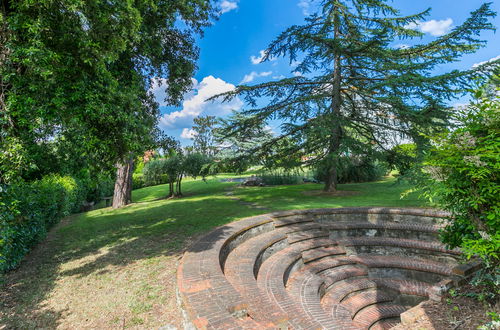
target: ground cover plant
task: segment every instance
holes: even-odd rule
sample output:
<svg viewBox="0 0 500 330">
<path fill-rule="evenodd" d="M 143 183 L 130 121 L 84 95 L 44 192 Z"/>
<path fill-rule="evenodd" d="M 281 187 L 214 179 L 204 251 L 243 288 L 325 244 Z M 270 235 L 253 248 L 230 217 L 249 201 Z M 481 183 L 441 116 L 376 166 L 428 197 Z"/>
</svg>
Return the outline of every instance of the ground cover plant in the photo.
<svg viewBox="0 0 500 330">
<path fill-rule="evenodd" d="M 183 185 L 185 198 L 165 200 L 168 184 L 140 189 L 133 192 L 134 204 L 122 209 L 101 209 L 69 217 L 53 230 L 46 241 L 38 246 L 21 265 L 18 269 L 7 274 L 0 294 L 0 323 L 10 328 L 90 328 L 131 327 L 152 328 L 170 324 L 182 328 L 175 297 L 175 278 L 176 264 L 183 250 L 198 235 L 215 227 L 241 218 L 275 210 L 295 208 L 357 206 L 425 206 L 424 202 L 413 197 L 401 201 L 400 194 L 409 187 L 396 184 L 392 178 L 380 182 L 339 186 L 341 190 L 357 190 L 358 194 L 347 196 L 306 196 L 304 192 L 321 189 L 321 184 L 305 184 L 290 186 L 237 188 L 235 183 L 220 182 L 225 178 L 235 178 L 231 175 L 221 175 L 206 181 L 188 179 Z M 253 208 L 261 204 L 265 209 Z"/>
</svg>

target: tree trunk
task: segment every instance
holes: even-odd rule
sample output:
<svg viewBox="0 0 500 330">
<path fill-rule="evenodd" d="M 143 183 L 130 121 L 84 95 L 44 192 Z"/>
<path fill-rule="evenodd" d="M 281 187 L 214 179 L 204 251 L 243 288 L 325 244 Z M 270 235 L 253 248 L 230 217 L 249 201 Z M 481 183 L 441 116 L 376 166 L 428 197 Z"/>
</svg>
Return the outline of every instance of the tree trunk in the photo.
<svg viewBox="0 0 500 330">
<path fill-rule="evenodd" d="M 134 166 L 134 162 L 132 156 L 123 163 L 119 162 L 116 166 L 117 168 L 117 179 L 116 177 L 114 192 L 112 206 L 115 209 L 120 208 L 129 204 L 132 202 L 132 175 Z"/>
<path fill-rule="evenodd" d="M 182 179 L 182 175 L 180 175 L 178 179 L 177 186 L 177 196 L 180 197 L 182 196 L 181 185 Z"/>
<path fill-rule="evenodd" d="M 341 119 L 341 106 L 342 102 L 341 95 L 341 55 L 337 53 L 334 58 L 334 69 L 332 87 L 332 100 L 331 104 L 332 124 L 332 129 L 329 149 L 327 175 L 325 181 L 324 192 L 333 192 L 337 191 L 338 177 L 338 167 L 340 146 L 341 144 L 342 129 L 340 121 Z M 339 13 L 337 7 L 334 19 L 334 39 L 338 38 L 340 33 L 339 29 L 340 23 L 338 17 Z"/>
<path fill-rule="evenodd" d="M 169 195 L 166 197 L 169 198 L 174 196 L 174 182 L 170 181 L 169 184 Z"/>
</svg>

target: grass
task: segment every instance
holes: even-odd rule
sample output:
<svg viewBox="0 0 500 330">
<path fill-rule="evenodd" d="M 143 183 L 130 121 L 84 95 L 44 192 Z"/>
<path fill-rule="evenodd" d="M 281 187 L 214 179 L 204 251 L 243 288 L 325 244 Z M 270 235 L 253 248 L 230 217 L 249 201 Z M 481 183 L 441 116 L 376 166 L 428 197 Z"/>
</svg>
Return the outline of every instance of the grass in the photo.
<svg viewBox="0 0 500 330">
<path fill-rule="evenodd" d="M 119 210 L 101 209 L 73 216 L 66 219 L 50 233 L 49 237 L 32 252 L 17 270 L 7 274 L 4 286 L 0 293 L 0 328 L 62 328 L 156 328 L 169 324 L 182 328 L 175 297 L 175 275 L 178 261 L 184 249 L 199 235 L 217 226 L 245 217 L 265 212 L 251 206 L 257 204 L 271 210 L 325 207 L 356 206 L 422 206 L 422 202 L 413 197 L 401 201 L 399 194 L 409 187 L 395 184 L 393 178 L 374 183 L 342 185 L 341 190 L 358 191 L 358 195 L 341 197 L 304 195 L 304 192 L 320 189 L 320 185 L 311 184 L 290 186 L 236 188 L 235 183 L 224 183 L 219 180 L 231 175 L 222 175 L 204 182 L 199 180 L 188 180 L 182 185 L 186 197 L 179 199 L 162 199 L 169 188 L 165 185 L 140 189 L 133 192 L 134 204 Z M 227 196 L 227 190 L 233 190 L 234 196 Z"/>
</svg>

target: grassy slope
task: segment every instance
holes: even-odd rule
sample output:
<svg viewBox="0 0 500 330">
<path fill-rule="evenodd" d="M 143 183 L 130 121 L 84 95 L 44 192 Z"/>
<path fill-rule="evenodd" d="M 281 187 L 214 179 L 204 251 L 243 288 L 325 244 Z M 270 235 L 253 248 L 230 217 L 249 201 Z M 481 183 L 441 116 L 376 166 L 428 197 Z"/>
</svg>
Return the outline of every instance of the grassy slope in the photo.
<svg viewBox="0 0 500 330">
<path fill-rule="evenodd" d="M 4 323 L 8 328 L 95 328 L 128 327 L 152 328 L 171 323 L 181 328 L 175 298 L 175 275 L 176 265 L 183 249 L 198 235 L 212 228 L 243 217 L 263 213 L 224 194 L 235 184 L 219 182 L 219 177 L 206 182 L 190 180 L 183 185 L 185 197 L 181 199 L 160 200 L 166 193 L 168 186 L 151 187 L 133 191 L 134 204 L 121 210 L 101 209 L 68 218 L 52 232 L 46 241 L 33 251 L 19 269 L 8 274 L 5 287 L 0 293 L 0 329 Z M 416 199 L 401 200 L 398 195 L 407 188 L 387 180 L 379 183 L 344 185 L 340 189 L 360 191 L 359 195 L 347 197 L 315 196 L 304 196 L 303 191 L 320 189 L 320 185 L 242 188 L 235 189 L 234 195 L 246 202 L 256 203 L 272 210 L 295 208 L 352 206 L 417 206 L 422 204 Z"/>
</svg>

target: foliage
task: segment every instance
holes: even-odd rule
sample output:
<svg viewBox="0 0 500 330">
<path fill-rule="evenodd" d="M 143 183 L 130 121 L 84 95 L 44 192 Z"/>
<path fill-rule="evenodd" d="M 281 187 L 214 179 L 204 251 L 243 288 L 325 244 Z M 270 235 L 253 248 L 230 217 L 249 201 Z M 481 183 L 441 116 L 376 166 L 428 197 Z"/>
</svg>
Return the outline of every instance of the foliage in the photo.
<svg viewBox="0 0 500 330">
<path fill-rule="evenodd" d="M 262 165 L 265 160 L 272 159 L 272 156 L 267 157 L 263 157 L 254 152 L 270 141 L 271 141 L 273 136 L 271 131 L 262 123 L 258 125 L 254 123 L 251 117 L 242 115 L 241 113 L 233 112 L 229 118 L 225 119 L 220 119 L 220 124 L 214 131 L 214 136 L 219 149 L 217 154 L 219 171 L 223 172 L 242 173 L 252 166 L 258 165 Z M 233 122 L 248 121 L 253 125 L 249 125 L 248 129 L 242 130 L 234 130 Z"/>
<path fill-rule="evenodd" d="M 150 186 L 168 183 L 168 179 L 166 175 L 166 169 L 165 171 L 166 163 L 166 159 L 157 159 L 149 162 L 144 166 L 143 173 L 144 186 Z"/>
<path fill-rule="evenodd" d="M 2 133 L 0 137 L 0 150 L 8 150 L 14 162 L 5 162 L 3 153 L 0 159 L 1 177 L 3 181 L 16 176 L 30 181 L 51 173 L 68 173 L 72 175 L 82 167 L 108 169 L 131 153 L 138 154 L 152 147 L 159 113 L 158 105 L 150 91 L 155 83 L 166 90 L 166 104 L 178 104 L 190 86 L 198 55 L 194 40 L 216 15 L 213 0 L 181 0 L 175 1 L 147 0 L 111 2 L 103 0 L 88 1 L 83 0 L 39 1 L 20 0 L 0 2 L 0 125 Z"/>
<path fill-rule="evenodd" d="M 217 121 L 215 116 L 210 116 L 199 116 L 193 119 L 194 123 L 192 129 L 194 132 L 192 137 L 194 150 L 195 151 L 206 156 L 211 157 L 215 156 L 217 149 L 215 144 L 214 131 Z"/>
<path fill-rule="evenodd" d="M 350 157 L 345 156 L 340 158 L 337 170 L 339 183 L 349 183 L 370 182 L 380 180 L 383 176 L 387 175 L 388 169 L 384 163 L 365 157 L 354 156 Z M 328 166 L 325 164 L 319 164 L 316 168 L 315 175 L 315 179 L 321 182 L 324 182 L 327 175 Z"/>
<path fill-rule="evenodd" d="M 28 184 L 23 182 L 13 185 L 1 187 L 0 195 L 0 273 L 15 268 L 30 249 L 45 236 L 48 230 L 62 218 L 75 211 L 79 211 L 86 196 L 85 187 L 80 186 L 75 178 L 52 175 Z"/>
<path fill-rule="evenodd" d="M 299 184 L 303 183 L 303 178 L 304 176 L 299 173 L 295 173 L 284 171 L 281 172 L 277 171 L 268 171 L 258 176 L 262 181 L 263 184 L 268 185 L 290 185 Z"/>
<path fill-rule="evenodd" d="M 387 161 L 391 169 L 395 169 L 398 170 L 399 174 L 403 175 L 407 174 L 412 167 L 416 165 L 417 161 L 417 145 L 412 143 L 413 144 L 402 144 L 394 146 L 387 154 Z"/>
<path fill-rule="evenodd" d="M 212 162 L 210 158 L 202 154 L 197 153 L 193 153 L 185 156 L 181 154 L 175 154 L 167 158 L 163 158 L 150 161 L 145 165 L 143 175 L 145 186 L 150 186 L 169 183 L 169 196 L 182 196 L 181 184 L 183 177 L 188 176 L 195 178 L 199 176 L 205 177 L 208 173 L 208 165 Z"/>
<path fill-rule="evenodd" d="M 304 25 L 294 25 L 282 33 L 270 44 L 265 52 L 264 61 L 286 56 L 294 66 L 294 76 L 253 86 L 239 86 L 234 90 L 215 97 L 220 97 L 227 102 L 238 96 L 244 98 L 249 107 L 242 113 L 247 117 L 232 121 L 233 131 L 241 134 L 276 119 L 282 122 L 279 135 L 252 152 L 252 157 L 259 157 L 285 138 L 291 138 L 294 143 L 286 144 L 279 154 L 285 157 L 292 155 L 308 164 L 321 163 L 328 167 L 324 190 L 335 190 L 338 176 L 336 172 L 341 155 L 367 144 L 374 144 L 382 148 L 392 142 L 395 136 L 417 139 L 420 132 L 431 132 L 447 126 L 449 108 L 441 101 L 459 96 L 470 83 L 470 76 L 486 71 L 494 63 L 487 63 L 470 71 L 462 72 L 458 70 L 437 74 L 435 69 L 446 63 L 454 62 L 462 55 L 474 52 L 485 44 L 479 37 L 481 31 L 495 29 L 490 20 L 495 14 L 490 10 L 491 4 L 484 4 L 474 11 L 462 25 L 457 26 L 449 33 L 427 43 L 416 42 L 413 46 L 402 48 L 393 46 L 403 40 L 420 39 L 424 34 L 408 27 L 426 19 L 430 9 L 415 15 L 403 16 L 385 0 L 327 0 L 319 2 L 319 11 L 308 16 Z"/>
<path fill-rule="evenodd" d="M 442 208 L 451 212 L 452 216 L 451 224 L 444 230 L 442 237 L 443 241 L 452 247 L 462 247 L 465 253 L 470 257 L 477 255 L 485 262 L 487 266 L 498 265 L 500 261 L 500 132 L 500 98 L 497 94 L 492 98 L 486 98 L 481 91 L 476 93 L 477 101 L 471 103 L 466 112 L 461 118 L 461 127 L 453 131 L 438 135 L 433 138 L 434 145 L 427 157 L 420 180 L 420 184 L 426 197 L 437 202 Z"/>
<path fill-rule="evenodd" d="M 144 175 L 141 173 L 134 173 L 132 177 L 132 187 L 134 190 L 146 187 L 146 185 L 144 179 Z"/>
</svg>

